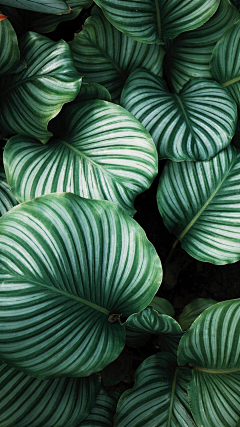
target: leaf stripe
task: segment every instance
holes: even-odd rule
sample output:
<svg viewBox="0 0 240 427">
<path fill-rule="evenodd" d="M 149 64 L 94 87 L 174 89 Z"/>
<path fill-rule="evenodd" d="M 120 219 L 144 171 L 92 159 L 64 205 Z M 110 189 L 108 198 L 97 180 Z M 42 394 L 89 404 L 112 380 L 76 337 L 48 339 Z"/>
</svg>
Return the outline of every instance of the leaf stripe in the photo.
<svg viewBox="0 0 240 427">
<path fill-rule="evenodd" d="M 5 74 L 11 73 L 15 69 L 17 64 L 20 59 L 20 54 L 18 46 L 18 42 L 16 34 L 11 24 L 8 19 L 4 19 L 4 20 L 0 22 L 0 43 L 1 47 L 0 54 L 0 75 Z"/>
</svg>

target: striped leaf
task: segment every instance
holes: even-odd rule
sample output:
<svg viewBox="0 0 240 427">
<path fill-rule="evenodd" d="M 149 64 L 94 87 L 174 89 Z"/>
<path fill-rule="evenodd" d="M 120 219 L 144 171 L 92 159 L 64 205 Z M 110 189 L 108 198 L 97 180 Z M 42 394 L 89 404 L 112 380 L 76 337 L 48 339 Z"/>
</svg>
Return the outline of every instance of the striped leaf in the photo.
<svg viewBox="0 0 240 427">
<path fill-rule="evenodd" d="M 218 7 L 220 0 L 129 0 L 94 0 L 102 9 L 108 20 L 119 30 L 136 40 L 146 43 L 159 43 L 163 44 L 162 38 L 168 38 L 172 39 L 176 37 L 182 32 L 192 30 L 201 26 L 214 14 Z"/>
<path fill-rule="evenodd" d="M 240 299 L 235 300 L 225 301 L 214 305 L 203 312 L 195 321 L 191 327 L 181 339 L 178 351 L 178 363 L 181 365 L 189 364 L 194 366 L 193 373 L 193 377 L 189 386 L 189 394 L 191 409 L 197 426 L 212 427 L 235 427 L 240 416 L 239 396 L 240 394 L 240 339 L 239 335 L 240 321 Z"/>
<path fill-rule="evenodd" d="M 18 203 L 13 194 L 6 180 L 6 178 L 4 170 L 1 166 L 0 168 L 0 216 L 4 215 L 5 213 L 13 207 L 18 204 Z"/>
<path fill-rule="evenodd" d="M 162 63 L 165 52 L 161 46 L 157 45 L 148 46 L 130 39 L 124 34 L 115 29 L 107 20 L 99 9 L 96 6 L 92 11 L 92 16 L 86 21 L 82 31 L 75 37 L 74 41 L 69 43 L 72 51 L 76 67 L 80 74 L 84 76 L 85 81 L 91 83 L 99 83 L 105 86 L 111 94 L 113 101 L 118 101 L 120 97 L 123 86 L 129 74 L 139 67 L 144 67 L 148 69 L 158 76 L 162 76 Z"/>
<path fill-rule="evenodd" d="M 176 368 L 176 357 L 169 353 L 162 352 L 148 358 L 144 361 L 136 371 L 134 388 L 125 392 L 120 398 L 117 408 L 117 412 L 114 421 L 114 427 L 172 427 L 176 426 L 181 427 L 194 427 L 195 424 L 192 418 L 187 396 L 187 386 L 191 378 L 191 371 L 186 368 Z"/>
<path fill-rule="evenodd" d="M 69 13 L 70 9 L 67 3 L 63 0 L 50 0 L 52 1 L 46 0 L 1 0 L 1 5 L 9 6 L 18 8 L 23 9 L 44 13 L 59 14 Z"/>
<path fill-rule="evenodd" d="M 139 313 L 131 315 L 123 325 L 125 326 L 126 330 L 126 344 L 130 346 L 135 348 L 140 347 L 146 343 L 151 337 L 151 335 L 159 335 L 159 344 L 164 344 L 166 339 L 171 343 L 172 336 L 174 342 L 177 335 L 178 339 L 177 342 L 179 341 L 182 333 L 182 329 L 176 320 L 169 316 L 164 314 L 160 314 L 150 306 L 143 311 Z M 172 346 L 175 348 L 175 345 Z"/>
<path fill-rule="evenodd" d="M 211 65 L 211 71 L 213 78 L 225 87 L 230 93 L 233 98 L 236 102 L 240 109 L 240 59 L 240 21 L 238 21 L 227 30 L 222 37 L 218 42 L 215 47 L 212 54 Z"/>
<path fill-rule="evenodd" d="M 133 114 L 151 134 L 156 145 L 160 158 L 168 158 L 175 161 L 194 160 L 207 160 L 215 155 L 229 144 L 235 132 L 237 117 L 237 110 L 236 105 L 229 94 L 217 82 L 200 79 L 189 81 L 177 95 L 170 93 L 164 80 L 143 69 L 139 69 L 130 75 L 124 87 L 121 98 L 121 105 Z"/>
<path fill-rule="evenodd" d="M 72 101 L 78 93 L 80 88 L 81 79 L 74 66 L 70 50 L 66 42 L 62 41 L 58 42 L 54 42 L 44 36 L 29 32 L 22 40 L 20 47 L 21 53 L 27 65 L 21 72 L 1 78 L 0 85 L 0 105 L 1 109 L 0 118 L 0 125 L 6 130 L 11 133 L 18 133 L 35 137 L 44 143 L 47 142 L 51 135 L 47 128 L 49 120 L 57 115 L 64 103 Z"/>
<path fill-rule="evenodd" d="M 231 145 L 209 161 L 180 163 L 168 162 L 160 179 L 157 197 L 159 211 L 167 228 L 177 236 L 174 246 L 180 241 L 182 246 L 190 255 L 199 260 L 219 264 L 233 263 L 240 260 L 240 152 Z"/>
<path fill-rule="evenodd" d="M 119 392 L 111 392 L 111 394 L 107 393 L 104 388 L 101 388 L 99 392 L 94 406 L 90 413 L 87 417 L 78 427 L 84 427 L 82 426 L 89 427 L 113 427 L 113 419 L 116 409 L 117 404 L 117 400 L 119 396 Z"/>
<path fill-rule="evenodd" d="M 73 102 L 77 102 L 90 100 L 101 99 L 99 100 L 111 101 L 111 96 L 108 90 L 103 86 L 97 83 L 86 83 L 84 81 L 81 85 L 81 88 L 79 93 Z"/>
<path fill-rule="evenodd" d="M 163 298 L 158 298 L 160 297 L 155 296 L 149 305 L 151 307 L 160 314 L 166 314 L 173 317 L 175 312 L 175 311 L 171 303 L 167 300 Z"/>
<path fill-rule="evenodd" d="M 119 205 L 131 215 L 135 214 L 134 203 L 135 196 L 147 189 L 151 184 L 157 173 L 157 153 L 153 142 L 149 134 L 137 120 L 121 107 L 101 100 L 94 100 L 75 104 L 67 108 L 63 114 L 59 116 L 61 127 L 59 131 L 61 138 L 55 139 L 44 145 L 34 139 L 21 136 L 13 136 L 6 145 L 4 158 L 7 178 L 14 194 L 19 201 L 26 201 L 47 193 L 69 191 L 86 198 L 111 200 Z"/>
<path fill-rule="evenodd" d="M 168 77 L 175 92 L 178 93 L 183 87 L 186 82 L 193 78 L 206 78 L 211 79 L 210 66 L 211 55 L 214 47 L 218 41 L 229 27 L 240 18 L 240 15 L 237 9 L 231 4 L 229 0 L 221 0 L 219 8 L 212 18 L 199 28 L 193 31 L 184 33 L 167 46 L 167 53 L 165 58 Z"/>
<path fill-rule="evenodd" d="M 199 298 L 195 299 L 190 303 L 185 306 L 182 312 L 179 317 L 178 321 L 182 328 L 184 329 L 188 329 L 200 314 L 209 307 L 217 303 L 218 302 L 214 300 L 209 298 Z"/>
<path fill-rule="evenodd" d="M 0 364 L 0 425 L 6 427 L 73 427 L 78 426 L 81 421 L 85 419 L 95 403 L 100 384 L 96 375 L 85 378 L 65 378 L 50 380 L 42 380 L 30 377 L 14 368 L 4 364 Z"/>
<path fill-rule="evenodd" d="M 68 193 L 59 193 L 44 196 L 17 206 L 0 218 L 1 285 L 0 290 L 0 359 L 30 375 L 45 379 L 63 376 L 87 376 L 102 369 L 118 357 L 125 344 L 125 331 L 123 326 L 114 320 L 120 315 L 128 316 L 145 308 L 154 296 L 161 282 L 162 273 L 160 260 L 141 227 L 122 210 L 110 202 L 83 199 L 76 195 Z"/>
<path fill-rule="evenodd" d="M 18 42 L 17 37 L 13 28 L 11 24 L 8 19 L 0 19 L 0 75 L 10 73 L 16 68 L 16 66 L 20 59 L 20 54 L 18 46 Z"/>
</svg>

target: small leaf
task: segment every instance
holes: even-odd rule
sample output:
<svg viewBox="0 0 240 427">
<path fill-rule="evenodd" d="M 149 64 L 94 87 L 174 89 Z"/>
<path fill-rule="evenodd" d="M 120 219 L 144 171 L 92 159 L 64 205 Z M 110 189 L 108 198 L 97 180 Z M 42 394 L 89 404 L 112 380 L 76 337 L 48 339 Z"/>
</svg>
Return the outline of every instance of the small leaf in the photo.
<svg viewBox="0 0 240 427">
<path fill-rule="evenodd" d="M 182 312 L 179 317 L 178 321 L 180 325 L 181 325 L 183 329 L 188 329 L 200 314 L 206 309 L 216 303 L 218 302 L 214 300 L 209 298 L 197 298 L 190 303 L 185 306 Z"/>
<path fill-rule="evenodd" d="M 149 305 L 150 306 L 160 314 L 166 314 L 172 317 L 174 316 L 175 311 L 171 303 L 167 300 L 163 298 L 158 298 L 160 297 L 155 296 Z"/>
</svg>

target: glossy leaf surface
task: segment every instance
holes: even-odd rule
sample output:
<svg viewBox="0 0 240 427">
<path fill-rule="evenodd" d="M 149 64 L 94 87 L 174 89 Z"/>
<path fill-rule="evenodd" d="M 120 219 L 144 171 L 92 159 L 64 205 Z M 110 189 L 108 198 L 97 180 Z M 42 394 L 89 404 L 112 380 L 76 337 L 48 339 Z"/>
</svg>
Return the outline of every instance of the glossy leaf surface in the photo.
<svg viewBox="0 0 240 427">
<path fill-rule="evenodd" d="M 211 160 L 204 162 L 192 162 L 180 163 L 168 162 L 160 179 L 157 197 L 159 211 L 168 230 L 176 235 L 182 246 L 190 255 L 199 260 L 219 264 L 233 263 L 240 260 L 240 155 L 238 150 L 230 146 Z"/>
<path fill-rule="evenodd" d="M 236 105 L 225 89 L 215 82 L 201 79 L 189 81 L 177 95 L 170 93 L 164 80 L 141 68 L 130 75 L 124 87 L 121 98 L 121 105 L 133 114 L 151 134 L 156 145 L 160 158 L 168 158 L 175 161 L 192 160 L 207 160 L 215 155 L 229 144 L 235 132 L 237 117 L 237 110 Z"/>
<path fill-rule="evenodd" d="M 20 59 L 20 54 L 18 46 L 18 42 L 17 37 L 11 24 L 8 19 L 0 19 L 0 47 L 1 45 L 0 52 L 0 75 L 10 73 L 13 71 Z"/>
<path fill-rule="evenodd" d="M 0 341 L 0 359 L 30 375 L 42 378 L 52 378 L 60 376 L 87 376 L 102 369 L 118 357 L 125 344 L 125 329 L 117 322 L 111 323 L 110 313 L 128 316 L 143 309 L 149 304 L 161 283 L 162 273 L 160 260 L 141 227 L 122 210 L 110 202 L 83 199 L 76 195 L 68 193 L 47 195 L 15 207 L 0 219 L 1 282 Z"/>
</svg>

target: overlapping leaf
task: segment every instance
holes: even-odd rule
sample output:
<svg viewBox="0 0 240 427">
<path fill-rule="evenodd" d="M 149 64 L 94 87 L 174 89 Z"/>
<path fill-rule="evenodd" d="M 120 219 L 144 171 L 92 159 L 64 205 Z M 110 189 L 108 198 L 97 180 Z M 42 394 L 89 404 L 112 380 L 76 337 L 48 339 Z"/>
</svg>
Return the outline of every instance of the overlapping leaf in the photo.
<svg viewBox="0 0 240 427">
<path fill-rule="evenodd" d="M 18 203 L 13 194 L 6 180 L 6 176 L 5 175 L 4 170 L 1 166 L 0 169 L 0 217 L 13 207 L 18 204 Z"/>
<path fill-rule="evenodd" d="M 130 39 L 124 34 L 115 29 L 107 20 L 98 8 L 92 9 L 92 15 L 86 22 L 82 30 L 70 44 L 76 67 L 80 74 L 84 76 L 86 82 L 93 83 L 99 83 L 105 86 L 111 94 L 113 101 L 119 100 L 123 86 L 129 74 L 139 67 L 144 67 L 148 69 L 158 76 L 162 76 L 162 63 L 165 52 L 161 46 L 157 45 L 148 46 Z"/>
<path fill-rule="evenodd" d="M 69 13 L 70 9 L 67 3 L 63 0 L 50 0 L 52 1 L 46 0 L 1 0 L 0 6 L 1 5 L 9 6 L 13 7 L 30 10 L 33 11 L 45 13 L 60 14 Z"/>
<path fill-rule="evenodd" d="M 178 351 L 178 363 L 181 365 L 189 364 L 194 366 L 192 379 L 189 386 L 189 394 L 191 409 L 195 420 L 198 426 L 210 427 L 221 426 L 235 427 L 240 416 L 239 396 L 240 394 L 240 339 L 239 335 L 240 321 L 240 300 L 235 300 L 225 301 L 214 305 L 203 312 L 196 320 L 191 327 L 181 339 Z"/>
<path fill-rule="evenodd" d="M 17 37 L 11 24 L 8 19 L 3 19 L 5 20 L 0 20 L 0 47 L 1 45 L 0 52 L 0 75 L 4 74 L 9 73 L 14 70 L 17 64 L 20 59 L 20 54 L 18 46 L 18 42 Z"/>
<path fill-rule="evenodd" d="M 93 100 L 99 99 L 107 101 L 111 101 L 111 96 L 108 90 L 103 86 L 97 83 L 86 83 L 84 81 L 81 85 L 81 88 L 79 93 L 75 99 L 74 102 L 78 102 L 82 101 Z"/>
<path fill-rule="evenodd" d="M 175 312 L 173 307 L 171 303 L 167 300 L 166 299 L 155 296 L 149 305 L 151 307 L 160 314 L 166 314 L 173 317 Z"/>
<path fill-rule="evenodd" d="M 222 37 L 218 42 L 215 47 L 212 54 L 211 65 L 211 71 L 213 78 L 225 87 L 229 91 L 233 98 L 237 103 L 238 107 L 240 107 L 240 58 L 240 21 L 238 21 L 227 30 Z"/>
<path fill-rule="evenodd" d="M 117 400 L 119 396 L 119 392 L 111 392 L 109 395 L 104 388 L 101 388 L 97 397 L 96 402 L 93 408 L 88 416 L 78 427 L 84 427 L 82 426 L 89 427 L 112 427 L 113 423 L 113 419 L 115 412 L 117 404 Z"/>
<path fill-rule="evenodd" d="M 134 388 L 125 392 L 120 399 L 117 408 L 117 412 L 114 421 L 114 427 L 172 427 L 176 426 L 183 427 L 194 427 L 195 424 L 192 418 L 187 396 L 187 386 L 191 378 L 191 371 L 186 368 L 177 368 L 175 356 L 169 353 L 162 352 L 148 358 L 141 364 L 136 373 Z"/>
<path fill-rule="evenodd" d="M 76 195 L 68 193 L 47 195 L 15 207 L 0 219 L 1 282 L 0 293 L 1 306 L 0 317 L 0 359 L 30 375 L 42 378 L 52 378 L 60 376 L 87 376 L 102 369 L 118 357 L 125 344 L 125 328 L 117 322 L 111 323 L 114 319 L 113 314 L 128 316 L 145 308 L 151 301 L 161 282 L 162 273 L 160 260 L 141 227 L 122 210 L 110 202 L 83 199 Z"/>
<path fill-rule="evenodd" d="M 6 175 L 13 192 L 19 201 L 25 201 L 41 195 L 54 192 L 69 191 L 88 198 L 110 200 L 118 204 L 130 214 L 134 214 L 134 200 L 137 195 L 149 187 L 157 173 L 157 153 L 153 142 L 149 134 L 137 120 L 123 108 L 101 100 L 97 100 L 78 103 L 67 108 L 63 115 L 58 116 L 62 128 L 58 130 L 61 137 L 44 145 L 33 139 L 20 136 L 16 136 L 10 139 L 6 146 L 4 155 Z"/>
<path fill-rule="evenodd" d="M 240 260 L 240 151 L 230 146 L 209 161 L 203 162 L 188 162 L 184 163 L 168 162 L 160 179 L 157 197 L 159 211 L 167 228 L 177 236 L 175 244 L 180 240 L 182 246 L 190 255 L 199 260 L 219 264 L 233 263 Z"/>
<path fill-rule="evenodd" d="M 179 324 L 181 325 L 183 329 L 188 329 L 196 319 L 204 310 L 213 305 L 217 303 L 218 302 L 214 300 L 209 298 L 197 298 L 190 303 L 185 306 L 178 320 Z"/>
<path fill-rule="evenodd" d="M 47 129 L 48 121 L 57 115 L 63 104 L 73 100 L 80 90 L 81 79 L 74 66 L 70 50 L 68 46 L 64 41 L 54 42 L 47 38 L 39 34 L 30 32 L 25 36 L 20 46 L 21 53 L 26 63 L 26 67 L 21 72 L 8 76 L 2 77 L 0 83 L 0 105 L 1 109 L 0 118 L 0 125 L 10 133 L 18 133 L 35 137 L 44 143 L 50 138 L 51 134 Z"/>
<path fill-rule="evenodd" d="M 229 94 L 217 82 L 199 79 L 189 81 L 177 95 L 170 93 L 164 80 L 143 69 L 139 69 L 130 75 L 124 87 L 121 98 L 121 105 L 132 113 L 144 126 L 150 132 L 156 145 L 160 158 L 168 158 L 175 161 L 192 160 L 207 160 L 215 155 L 229 144 L 235 132 L 237 117 L 237 110 L 236 105 Z"/>
<path fill-rule="evenodd" d="M 159 43 L 163 44 L 162 38 L 174 38 L 182 32 L 192 30 L 201 26 L 214 14 L 218 7 L 220 0 L 193 0 L 189 2 L 188 0 L 127 0 L 123 2 L 122 0 L 94 0 L 102 9 L 108 20 L 119 30 L 136 40 L 146 43 Z"/>
<path fill-rule="evenodd" d="M 78 426 L 80 422 L 86 418 L 95 403 L 100 385 L 96 375 L 85 378 L 65 378 L 50 380 L 42 380 L 30 377 L 14 368 L 4 364 L 0 364 L 0 425 L 6 427 L 73 427 Z"/>
<path fill-rule="evenodd" d="M 174 91 L 178 93 L 183 87 L 186 82 L 193 78 L 212 78 L 210 70 L 210 62 L 213 49 L 217 42 L 228 28 L 235 22 L 240 19 L 240 15 L 237 9 L 231 4 L 229 0 L 221 0 L 219 8 L 212 18 L 199 28 L 193 31 L 181 34 L 181 35 L 167 46 L 167 53 L 165 59 L 168 78 L 171 82 Z"/>
</svg>

